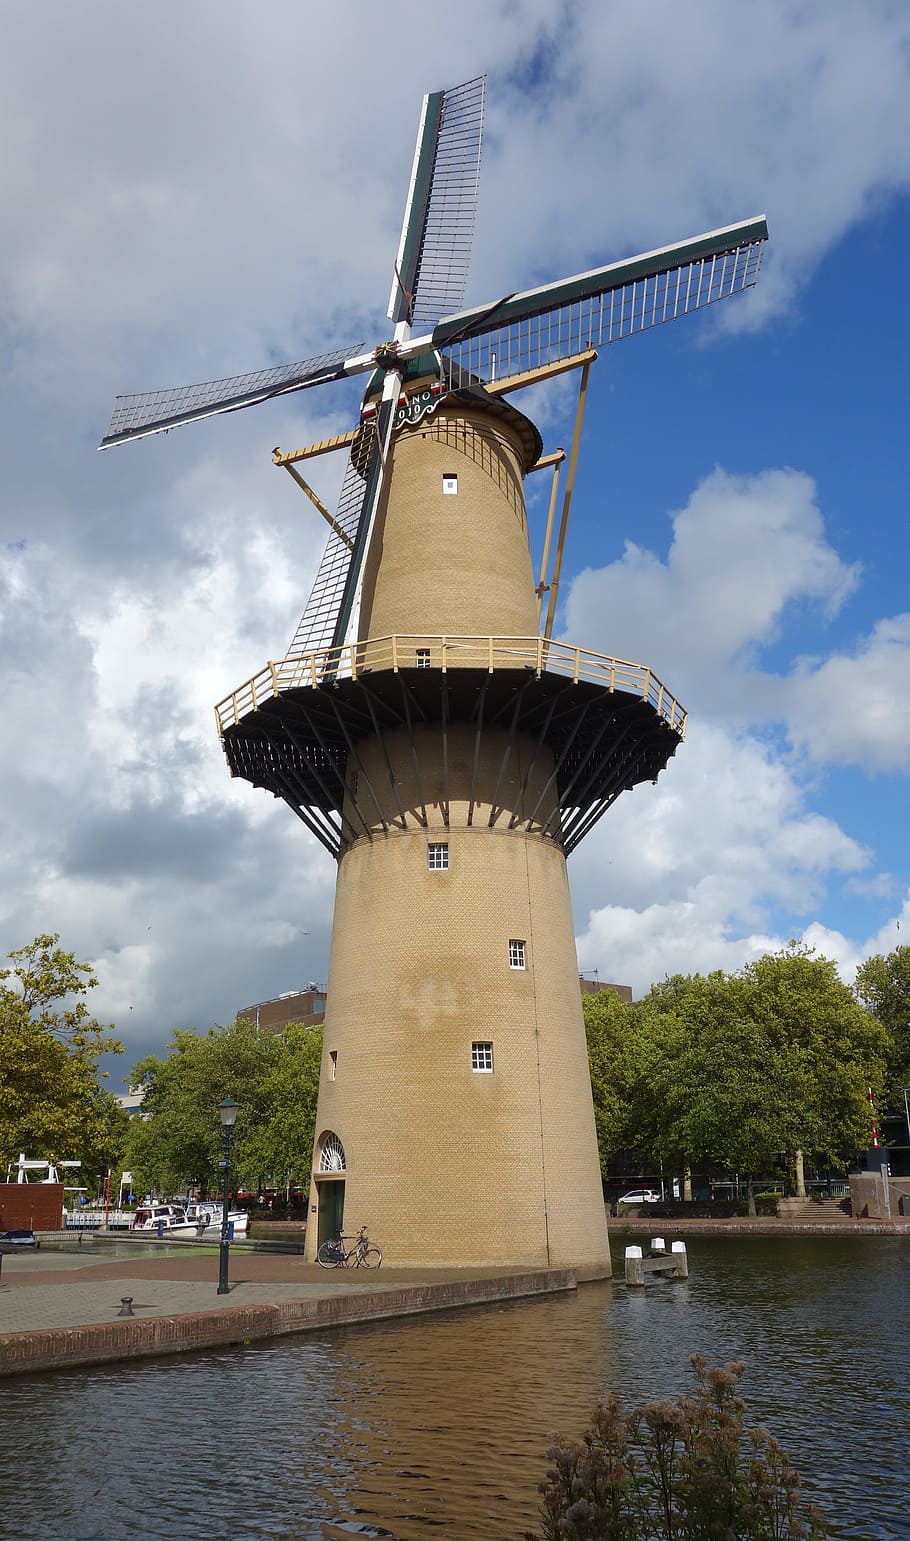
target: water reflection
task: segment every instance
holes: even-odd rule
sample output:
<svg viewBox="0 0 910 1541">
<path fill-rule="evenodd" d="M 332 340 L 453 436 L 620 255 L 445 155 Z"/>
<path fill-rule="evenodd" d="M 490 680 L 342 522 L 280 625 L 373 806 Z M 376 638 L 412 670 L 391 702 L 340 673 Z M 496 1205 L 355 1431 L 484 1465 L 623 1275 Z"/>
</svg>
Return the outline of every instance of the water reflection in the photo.
<svg viewBox="0 0 910 1541">
<path fill-rule="evenodd" d="M 689 1384 L 688 1355 L 698 1350 L 715 1362 L 742 1357 L 750 1364 L 745 1387 L 754 1421 L 767 1422 L 789 1449 L 812 1491 L 839 1520 L 839 1535 L 887 1541 L 910 1536 L 910 1491 L 906 1445 L 910 1396 L 908 1240 L 738 1240 L 693 1242 L 689 1283 L 656 1282 L 637 1294 L 611 1284 L 589 1285 L 573 1296 L 349 1329 L 258 1348 L 4 1383 L 0 1396 L 0 1537 L 122 1537 L 341 1538 L 353 1535 L 506 1539 L 533 1525 L 548 1431 L 579 1432 L 596 1398 L 615 1388 L 628 1398 L 677 1392 Z"/>
</svg>

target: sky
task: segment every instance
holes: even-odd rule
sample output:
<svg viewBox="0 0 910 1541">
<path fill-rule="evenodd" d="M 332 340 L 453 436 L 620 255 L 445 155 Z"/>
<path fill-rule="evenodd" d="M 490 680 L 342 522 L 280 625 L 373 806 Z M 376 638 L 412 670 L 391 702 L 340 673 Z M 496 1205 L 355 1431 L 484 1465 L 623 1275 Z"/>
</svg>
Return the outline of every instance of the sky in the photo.
<svg viewBox="0 0 910 1541">
<path fill-rule="evenodd" d="M 844 977 L 910 932 L 910 613 L 906 476 L 910 210 L 910 9 L 881 0 L 765 0 L 761 6 L 674 0 L 462 0 L 462 4 L 206 0 L 166 7 L 7 1 L 3 9 L 0 288 L 0 956 L 47 931 L 97 969 L 92 1007 L 127 1043 L 116 1081 L 145 1052 L 162 1052 L 174 1029 L 229 1021 L 241 1006 L 327 979 L 335 864 L 284 805 L 228 775 L 214 726 L 213 704 L 289 645 L 324 544 L 320 517 L 270 456 L 352 426 L 357 388 L 326 386 L 98 455 L 114 394 L 215 378 L 387 336 L 386 307 L 422 94 L 488 74 L 481 196 L 466 303 L 478 303 L 765 212 L 771 234 L 758 287 L 747 295 L 603 350 L 592 375 L 556 632 L 581 646 L 650 665 L 689 710 L 688 738 L 657 783 L 628 792 L 569 860 L 580 969 L 642 992 L 669 973 L 737 968 L 796 937 L 836 960 Z M 559 380 L 515 402 L 534 414 L 548 451 L 569 441 L 574 388 Z M 344 469 L 336 456 L 311 477 L 329 501 Z M 532 542 L 540 554 L 544 491 L 530 496 Z"/>
</svg>

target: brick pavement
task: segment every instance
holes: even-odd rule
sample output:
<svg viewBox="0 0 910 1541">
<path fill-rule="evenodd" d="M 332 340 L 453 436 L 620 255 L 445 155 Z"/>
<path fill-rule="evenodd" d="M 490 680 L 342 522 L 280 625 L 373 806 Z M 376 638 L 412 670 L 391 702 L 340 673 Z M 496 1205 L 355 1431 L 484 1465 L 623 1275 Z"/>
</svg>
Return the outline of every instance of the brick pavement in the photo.
<svg viewBox="0 0 910 1541">
<path fill-rule="evenodd" d="M 42 1251 L 3 1256 L 0 1277 L 0 1375 L 50 1369 L 241 1342 L 341 1324 L 537 1295 L 575 1288 L 575 1276 L 568 1270 L 522 1270 L 518 1269 L 327 1271 L 306 1263 L 297 1255 L 232 1254 L 229 1295 L 217 1296 L 218 1257 L 216 1248 L 202 1254 L 171 1251 L 114 1258 L 80 1249 L 76 1251 Z M 133 1297 L 132 1318 L 119 1317 L 122 1296 Z"/>
</svg>

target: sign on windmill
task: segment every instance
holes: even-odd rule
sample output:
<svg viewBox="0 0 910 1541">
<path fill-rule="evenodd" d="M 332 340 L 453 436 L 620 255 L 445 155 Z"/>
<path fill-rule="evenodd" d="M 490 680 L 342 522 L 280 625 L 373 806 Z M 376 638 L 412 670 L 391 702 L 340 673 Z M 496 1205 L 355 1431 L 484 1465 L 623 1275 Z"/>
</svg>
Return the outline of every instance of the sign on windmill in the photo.
<svg viewBox="0 0 910 1541">
<path fill-rule="evenodd" d="M 330 527 L 325 553 L 291 648 L 220 702 L 215 713 L 230 771 L 280 796 L 339 863 L 312 1182 L 308 1255 L 353 1216 L 397 1263 L 553 1265 L 601 1275 L 610 1267 L 565 859 L 622 792 L 659 775 L 685 735 L 685 712 L 651 669 L 552 639 L 589 369 L 604 346 L 738 294 L 755 284 L 767 227 L 760 217 L 477 306 L 462 308 L 477 198 L 485 83 L 476 81 L 425 97 L 388 308 L 392 336 L 295 364 L 177 390 L 119 398 L 102 447 L 362 373 L 367 377 L 360 417 L 347 434 L 273 457 L 306 491 Z M 579 395 L 570 452 L 545 455 L 539 431 L 508 399 L 523 388 L 567 370 L 579 370 Z M 553 474 L 543 558 L 534 581 L 523 479 L 546 466 Z M 303 479 L 301 463 L 338 448 L 349 457 L 338 506 L 330 511 Z"/>
</svg>

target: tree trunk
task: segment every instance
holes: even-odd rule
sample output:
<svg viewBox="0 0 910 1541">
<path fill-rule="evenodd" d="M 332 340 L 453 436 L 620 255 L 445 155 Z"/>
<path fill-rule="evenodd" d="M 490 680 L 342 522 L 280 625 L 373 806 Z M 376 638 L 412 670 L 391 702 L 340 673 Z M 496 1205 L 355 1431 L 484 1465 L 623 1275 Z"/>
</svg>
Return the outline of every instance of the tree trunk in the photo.
<svg viewBox="0 0 910 1541">
<path fill-rule="evenodd" d="M 803 1198 L 807 1197 L 805 1184 L 803 1151 L 800 1148 L 795 1153 L 795 1187 L 796 1197 Z"/>
<path fill-rule="evenodd" d="M 747 1211 L 749 1217 L 756 1217 L 757 1212 L 755 1203 L 754 1186 L 753 1178 L 750 1176 L 747 1182 L 747 1198 L 748 1202 Z"/>
<path fill-rule="evenodd" d="M 684 1201 L 691 1202 L 692 1198 L 692 1179 L 691 1168 L 687 1165 L 684 1172 L 683 1191 Z"/>
</svg>

